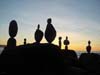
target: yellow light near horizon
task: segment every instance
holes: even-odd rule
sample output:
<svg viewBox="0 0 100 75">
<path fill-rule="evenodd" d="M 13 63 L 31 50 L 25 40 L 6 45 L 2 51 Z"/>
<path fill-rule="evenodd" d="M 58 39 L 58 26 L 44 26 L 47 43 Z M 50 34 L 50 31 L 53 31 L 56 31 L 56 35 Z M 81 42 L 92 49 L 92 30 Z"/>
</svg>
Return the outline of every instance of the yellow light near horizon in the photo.
<svg viewBox="0 0 100 75">
<path fill-rule="evenodd" d="M 57 45 L 60 45 L 58 43 L 59 40 L 58 39 L 59 36 L 61 36 L 62 37 L 62 49 L 64 49 L 66 47 L 64 46 L 63 42 L 65 40 L 66 36 L 68 36 L 68 39 L 70 41 L 70 44 L 68 46 L 68 48 L 72 50 L 80 51 L 81 50 L 81 51 L 86 51 L 86 47 L 88 45 L 88 41 L 91 37 L 77 33 L 74 32 L 65 33 L 65 32 L 58 32 L 57 36 L 53 43 Z M 91 45 L 92 46 L 92 50 L 98 51 L 97 50 L 100 50 L 99 45 L 100 45 L 100 43 L 98 45 L 97 42 L 95 42 L 93 43 L 94 45 L 93 46 Z M 96 45 L 95 44 L 96 44 Z"/>
<path fill-rule="evenodd" d="M 86 51 L 86 47 L 88 44 L 88 40 L 92 37 L 90 37 L 80 34 L 72 32 L 64 33 L 66 32 L 58 32 L 56 37 L 54 41 L 52 43 L 59 46 L 59 39 L 58 39 L 61 35 L 62 39 L 62 49 L 65 49 L 65 44 L 64 46 L 63 42 L 65 39 L 67 35 L 68 37 L 69 42 L 70 40 L 70 44 L 68 46 L 69 49 L 77 51 L 83 50 L 81 51 Z M 91 42 L 92 51 L 99 51 L 100 49 L 100 45 L 99 41 L 95 41 L 94 38 L 92 42 L 91 40 L 92 44 Z M 17 42 L 17 47 L 19 45 L 23 45 L 24 43 L 24 37 L 21 35 L 19 35 L 15 38 Z M 10 38 L 5 37 L 7 38 L 0 38 L 0 45 L 6 45 L 7 44 L 7 40 Z M 34 43 L 35 41 L 34 37 L 30 35 L 27 37 L 27 43 Z M 47 42 L 43 36 L 43 38 L 41 42 L 42 43 L 47 43 Z"/>
<path fill-rule="evenodd" d="M 6 45 L 6 43 L 5 42 L 0 40 L 0 45 Z"/>
<path fill-rule="evenodd" d="M 7 45 L 7 40 L 3 39 L 0 39 L 0 45 Z"/>
</svg>

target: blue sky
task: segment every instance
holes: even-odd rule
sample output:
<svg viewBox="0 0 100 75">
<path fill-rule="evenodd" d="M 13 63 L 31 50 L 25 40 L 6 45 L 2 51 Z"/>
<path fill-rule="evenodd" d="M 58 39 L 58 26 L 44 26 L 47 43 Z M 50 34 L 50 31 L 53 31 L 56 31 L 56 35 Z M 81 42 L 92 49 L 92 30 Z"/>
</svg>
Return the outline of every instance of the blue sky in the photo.
<svg viewBox="0 0 100 75">
<path fill-rule="evenodd" d="M 47 18 L 52 18 L 52 23 L 56 29 L 57 31 L 57 37 L 55 42 L 57 45 L 57 40 L 59 36 L 62 36 L 64 41 L 66 35 L 69 36 L 69 39 L 71 42 L 70 48 L 75 47 L 75 49 L 80 49 L 80 47 L 82 47 L 83 50 L 85 45 L 87 45 L 87 41 L 90 40 L 92 41 L 93 48 L 95 49 L 99 49 L 100 43 L 100 6 L 100 0 L 0 0 L 0 44 L 6 44 L 7 41 L 9 37 L 8 32 L 9 22 L 14 19 L 17 21 L 18 25 L 18 34 L 16 37 L 18 45 L 21 44 L 23 44 L 23 39 L 26 38 L 27 38 L 27 42 L 31 43 L 35 41 L 34 38 L 34 33 L 36 29 L 38 24 L 42 25 L 41 26 L 41 29 L 44 33 L 47 23 Z M 80 46 L 80 44 L 83 45 L 83 46 Z M 44 40 L 43 42 L 45 42 Z"/>
</svg>

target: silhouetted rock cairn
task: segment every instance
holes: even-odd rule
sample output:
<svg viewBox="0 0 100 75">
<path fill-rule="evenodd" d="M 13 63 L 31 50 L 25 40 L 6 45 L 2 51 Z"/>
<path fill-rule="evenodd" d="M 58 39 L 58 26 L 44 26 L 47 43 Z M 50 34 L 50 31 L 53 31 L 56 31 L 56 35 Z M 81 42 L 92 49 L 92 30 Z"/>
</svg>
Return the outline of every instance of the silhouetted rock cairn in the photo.
<svg viewBox="0 0 100 75">
<path fill-rule="evenodd" d="M 89 39 L 88 43 L 88 47 L 87 45 L 86 49 L 89 54 L 91 51 L 91 45 L 90 47 L 91 41 Z"/>
<path fill-rule="evenodd" d="M 52 24 L 51 23 L 52 21 L 50 17 L 47 21 L 48 24 L 47 25 L 45 32 L 45 37 L 48 42 L 48 43 L 52 43 L 53 39 L 54 40 L 56 36 L 56 31 Z"/>
<path fill-rule="evenodd" d="M 62 41 L 62 37 L 59 37 L 59 48 L 61 49 L 62 44 L 61 39 Z"/>
<path fill-rule="evenodd" d="M 9 34 L 10 38 L 8 40 L 7 44 L 7 48 L 12 48 L 16 47 L 16 39 L 14 38 L 17 34 L 18 30 L 17 22 L 14 20 L 13 19 L 10 23 L 9 28 Z"/>
<path fill-rule="evenodd" d="M 68 50 L 68 46 L 70 43 L 67 36 L 66 37 L 66 38 L 63 43 L 64 43 L 65 47 L 65 50 Z"/>
<path fill-rule="evenodd" d="M 24 45 L 26 45 L 26 38 L 24 38 Z"/>
<path fill-rule="evenodd" d="M 40 26 L 39 23 L 37 29 L 35 33 L 35 37 L 36 43 L 40 43 L 40 41 L 41 41 L 43 37 L 43 33 L 40 29 Z"/>
</svg>

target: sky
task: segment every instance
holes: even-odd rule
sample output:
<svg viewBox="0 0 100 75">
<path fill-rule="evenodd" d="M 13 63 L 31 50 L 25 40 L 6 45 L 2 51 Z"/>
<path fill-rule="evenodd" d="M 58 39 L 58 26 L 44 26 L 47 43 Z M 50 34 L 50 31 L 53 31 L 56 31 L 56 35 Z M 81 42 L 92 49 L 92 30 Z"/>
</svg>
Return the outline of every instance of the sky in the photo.
<svg viewBox="0 0 100 75">
<path fill-rule="evenodd" d="M 52 23 L 55 28 L 57 32 L 57 35 L 53 43 L 54 44 L 58 45 L 58 37 L 61 36 L 62 38 L 62 48 L 64 48 L 63 42 L 65 39 L 67 35 L 70 42 L 69 49 L 80 50 L 85 50 L 87 45 L 88 40 L 92 40 L 91 41 L 92 50 L 100 50 L 99 46 L 100 46 L 100 8 L 100 0 L 0 0 L 0 45 L 6 45 L 7 43 L 8 38 L 10 37 L 8 33 L 9 24 L 11 20 L 16 20 L 18 25 L 18 33 L 16 37 L 17 45 L 22 45 L 25 37 L 27 39 L 27 43 L 31 43 L 35 42 L 34 37 L 35 30 L 37 29 L 37 25 L 40 24 L 40 28 L 44 33 L 46 28 L 48 18 L 52 18 Z M 47 43 L 47 42 L 44 37 L 43 40 L 42 39 L 41 43 Z"/>
</svg>

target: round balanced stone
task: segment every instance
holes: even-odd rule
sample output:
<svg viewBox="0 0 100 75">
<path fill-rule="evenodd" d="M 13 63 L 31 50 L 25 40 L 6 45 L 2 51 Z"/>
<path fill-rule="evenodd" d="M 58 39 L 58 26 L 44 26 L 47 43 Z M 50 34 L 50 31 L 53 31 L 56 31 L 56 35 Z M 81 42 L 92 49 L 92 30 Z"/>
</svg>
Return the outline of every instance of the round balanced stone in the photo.
<svg viewBox="0 0 100 75">
<path fill-rule="evenodd" d="M 10 37 L 15 37 L 17 35 L 18 29 L 17 22 L 14 20 L 13 19 L 10 23 L 9 28 L 9 33 Z"/>
</svg>

